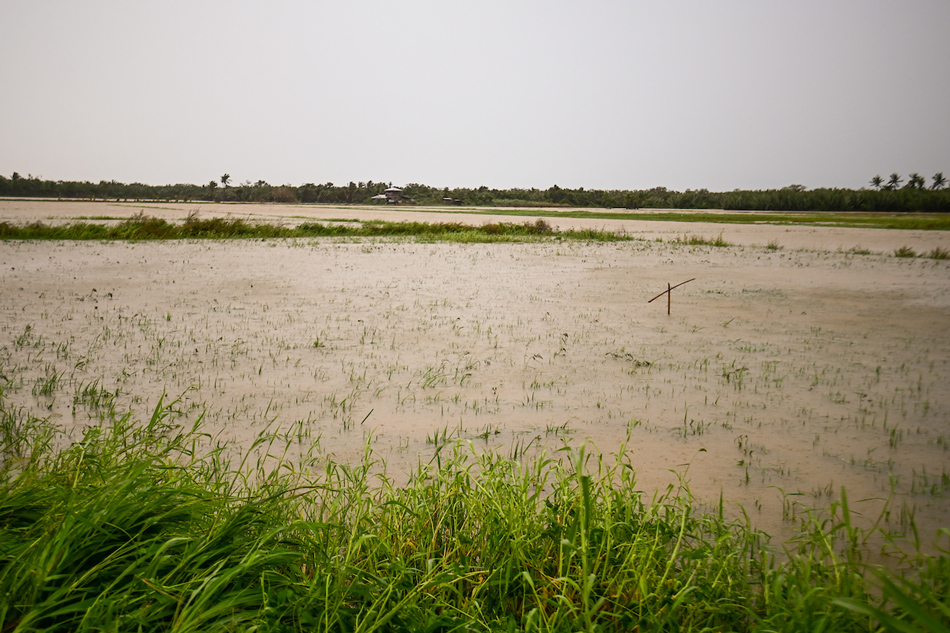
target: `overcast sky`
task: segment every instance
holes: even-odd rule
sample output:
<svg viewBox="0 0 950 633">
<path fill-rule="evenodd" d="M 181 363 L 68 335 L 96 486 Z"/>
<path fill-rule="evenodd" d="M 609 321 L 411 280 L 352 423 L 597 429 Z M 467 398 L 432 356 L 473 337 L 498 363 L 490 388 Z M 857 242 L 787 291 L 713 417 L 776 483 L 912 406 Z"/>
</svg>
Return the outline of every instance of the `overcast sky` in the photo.
<svg viewBox="0 0 950 633">
<path fill-rule="evenodd" d="M 134 1 L 2 0 L 0 10 L 0 175 L 31 174 L 45 179 L 202 184 L 229 172 L 234 183 L 263 179 L 274 185 L 375 180 L 452 187 L 576 187 L 614 189 L 776 188 L 792 184 L 859 188 L 875 175 L 950 172 L 950 3 L 946 0 L 683 0 L 621 1 L 418 0 Z"/>
</svg>

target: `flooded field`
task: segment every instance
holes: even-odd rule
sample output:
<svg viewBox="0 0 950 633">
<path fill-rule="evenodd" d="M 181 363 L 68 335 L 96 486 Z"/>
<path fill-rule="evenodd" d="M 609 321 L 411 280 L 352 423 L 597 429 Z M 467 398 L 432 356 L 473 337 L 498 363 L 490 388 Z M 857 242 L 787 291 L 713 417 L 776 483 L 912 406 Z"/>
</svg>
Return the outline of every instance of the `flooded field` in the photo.
<svg viewBox="0 0 950 633">
<path fill-rule="evenodd" d="M 585 443 L 608 455 L 626 443 L 646 495 L 685 479 L 699 501 L 738 514 L 740 505 L 757 527 L 779 533 L 809 507 L 828 507 L 846 487 L 851 508 L 870 524 L 881 518 L 896 533 L 914 521 L 925 539 L 950 521 L 950 262 L 893 256 L 893 249 L 907 245 L 919 251 L 950 244 L 944 234 L 871 230 L 637 223 L 632 218 L 622 229 L 643 239 L 620 243 L 429 244 L 393 241 L 276 240 L 115 243 L 81 242 L 0 242 L 0 387 L 15 410 L 46 418 L 79 438 L 82 428 L 110 406 L 147 418 L 160 397 L 179 398 L 184 424 L 203 414 L 205 429 L 217 439 L 246 447 L 266 428 L 288 432 L 300 451 L 315 443 L 338 460 L 358 460 L 368 442 L 393 474 L 434 457 L 440 446 L 457 438 L 510 455 Z M 82 216 L 130 216 L 134 205 L 42 206 L 3 201 L 0 218 L 18 222 Z M 668 241 L 684 234 L 720 235 L 734 247 L 688 246 Z M 310 208 L 306 213 L 340 219 L 387 211 Z M 272 206 L 257 216 L 287 222 L 303 213 Z M 661 290 L 695 277 L 675 291 L 668 316 L 666 298 L 646 303 Z M 189 213 L 189 205 L 166 205 L 170 218 Z"/>
</svg>

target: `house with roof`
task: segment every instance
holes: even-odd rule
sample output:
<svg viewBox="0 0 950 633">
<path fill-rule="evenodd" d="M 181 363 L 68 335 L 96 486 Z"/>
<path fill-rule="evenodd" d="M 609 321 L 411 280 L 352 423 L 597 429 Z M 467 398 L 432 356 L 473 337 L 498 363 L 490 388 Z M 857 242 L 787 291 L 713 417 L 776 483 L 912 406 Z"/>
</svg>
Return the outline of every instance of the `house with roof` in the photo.
<svg viewBox="0 0 950 633">
<path fill-rule="evenodd" d="M 381 194 L 372 197 L 371 200 L 378 201 L 384 201 L 388 204 L 392 204 L 413 203 L 412 199 L 405 196 L 402 189 L 395 187 L 389 187 Z"/>
</svg>

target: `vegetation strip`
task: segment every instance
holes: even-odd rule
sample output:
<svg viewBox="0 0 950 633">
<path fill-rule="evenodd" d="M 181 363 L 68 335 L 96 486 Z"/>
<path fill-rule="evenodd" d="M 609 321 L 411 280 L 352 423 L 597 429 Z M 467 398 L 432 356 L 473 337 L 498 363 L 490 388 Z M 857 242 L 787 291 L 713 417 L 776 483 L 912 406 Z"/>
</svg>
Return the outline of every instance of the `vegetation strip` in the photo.
<svg viewBox="0 0 950 633">
<path fill-rule="evenodd" d="M 415 631 L 704 631 L 919 630 L 945 631 L 950 620 L 950 552 L 908 554 L 898 570 L 887 571 L 867 563 L 869 534 L 853 526 L 845 493 L 825 521 L 808 519 L 784 556 L 775 556 L 765 535 L 717 514 L 698 514 L 684 482 L 645 502 L 625 447 L 611 456 L 587 454 L 582 445 L 532 459 L 479 452 L 462 441 L 442 443 L 429 464 L 420 464 L 405 487 L 393 484 L 368 446 L 362 462 L 347 466 L 321 455 L 317 446 L 301 447 L 302 428 L 260 434 L 250 452 L 235 458 L 203 432 L 200 419 L 179 427 L 178 402 L 159 401 L 147 422 L 110 410 L 68 447 L 50 423 L 10 409 L 0 395 L 0 630 L 7 632 L 104 630 Z"/>
<path fill-rule="evenodd" d="M 306 222 L 294 227 L 285 227 L 228 218 L 199 219 L 192 216 L 181 223 L 174 223 L 158 218 L 139 215 L 116 224 L 111 225 L 82 222 L 60 225 L 36 223 L 20 226 L 5 222 L 0 223 L 0 239 L 17 240 L 151 240 L 206 239 L 295 238 L 322 237 L 413 237 L 420 239 L 484 242 L 524 240 L 545 237 L 607 241 L 629 240 L 633 238 L 608 231 L 589 229 L 557 231 L 543 219 L 520 224 L 508 223 L 492 223 L 476 226 L 456 223 L 395 222 L 367 221 L 353 224 Z"/>
<path fill-rule="evenodd" d="M 625 241 L 635 239 L 625 233 L 598 229 L 573 229 L 561 231 L 552 226 L 544 217 L 590 217 L 596 219 L 625 219 L 635 225 L 636 221 L 658 220 L 683 222 L 809 224 L 875 228 L 931 230 L 950 230 L 950 217 L 878 216 L 805 215 L 721 214 L 662 214 L 639 215 L 579 212 L 542 214 L 498 211 L 510 215 L 530 215 L 538 219 L 521 223 L 494 222 L 475 226 L 456 222 L 447 223 L 367 221 L 350 220 L 310 221 L 291 227 L 252 222 L 237 218 L 218 218 L 200 219 L 193 215 L 180 224 L 140 213 L 127 219 L 111 223 L 80 221 L 58 225 L 37 222 L 23 225 L 0 221 L 0 240 L 166 240 L 189 239 L 252 239 L 330 237 L 411 237 L 421 240 L 472 242 L 524 241 L 545 238 L 604 241 Z M 685 235 L 680 241 L 692 245 L 730 246 L 721 236 L 715 240 Z M 896 254 L 905 257 L 917 255 L 905 249 Z"/>
<path fill-rule="evenodd" d="M 626 212 L 572 211 L 482 209 L 463 212 L 480 215 L 488 214 L 497 215 L 559 218 L 557 217 L 618 220 L 631 222 L 652 221 L 728 224 L 761 224 L 826 226 L 860 228 L 935 230 L 950 230 L 950 216 L 943 215 L 835 213 L 782 213 L 760 212 L 731 213 L 685 212 L 640 212 L 633 214 Z"/>
</svg>

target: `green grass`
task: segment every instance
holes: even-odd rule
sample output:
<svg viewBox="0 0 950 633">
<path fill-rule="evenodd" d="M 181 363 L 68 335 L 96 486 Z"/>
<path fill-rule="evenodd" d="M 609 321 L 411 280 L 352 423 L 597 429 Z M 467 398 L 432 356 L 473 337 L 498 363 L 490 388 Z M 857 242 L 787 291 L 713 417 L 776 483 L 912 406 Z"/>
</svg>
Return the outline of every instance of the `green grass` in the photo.
<svg viewBox="0 0 950 633">
<path fill-rule="evenodd" d="M 950 620 L 950 560 L 945 547 L 937 556 L 912 553 L 897 571 L 867 566 L 866 534 L 851 524 L 846 494 L 825 519 L 808 519 L 786 553 L 775 555 L 766 536 L 717 513 L 699 514 L 685 484 L 648 499 L 639 491 L 631 456 L 623 446 L 610 456 L 571 447 L 525 460 L 479 452 L 465 442 L 442 443 L 428 462 L 420 461 L 406 485 L 394 485 L 369 447 L 358 464 L 341 464 L 321 455 L 301 424 L 286 432 L 265 432 L 241 455 L 204 434 L 200 420 L 186 422 L 175 402 L 159 402 L 147 421 L 111 412 L 69 444 L 44 420 L 13 415 L 0 394 L 0 630 L 5 632 L 110 630 L 165 631 L 653 631 L 869 631 L 883 625 L 894 630 L 944 630 Z"/>
<path fill-rule="evenodd" d="M 917 257 L 941 260 L 950 259 L 950 251 L 947 250 L 940 247 L 936 247 L 925 253 L 917 254 L 915 250 L 906 246 L 904 246 L 894 250 L 894 256 L 901 258 L 910 258 Z"/>
<path fill-rule="evenodd" d="M 81 221 L 58 225 L 50 225 L 39 222 L 23 225 L 0 221 L 0 240 L 157 240 L 180 239 L 251 239 L 329 237 L 402 237 L 425 241 L 489 242 L 524 241 L 550 238 L 574 240 L 603 241 L 630 240 L 629 236 L 605 230 L 587 229 L 558 231 L 545 218 L 619 219 L 632 224 L 642 221 L 702 222 L 724 224 L 747 223 L 788 224 L 895 229 L 950 230 L 950 216 L 943 215 L 811 213 L 627 213 L 584 211 L 507 210 L 485 209 L 476 211 L 453 209 L 452 213 L 486 214 L 534 217 L 534 221 L 519 223 L 496 222 L 479 226 L 460 223 L 399 222 L 342 220 L 310 221 L 291 227 L 252 222 L 237 218 L 217 218 L 201 219 L 194 215 L 179 223 L 145 215 L 144 211 L 130 218 L 109 224 Z M 687 243 L 726 246 L 720 235 L 718 242 L 690 236 L 682 239 Z M 923 256 L 945 260 L 948 254 L 941 248 Z M 425 208 L 426 213 L 444 212 Z"/>
<path fill-rule="evenodd" d="M 704 245 L 718 247 L 725 247 L 732 246 L 732 244 L 723 239 L 721 232 L 716 238 L 708 238 L 696 235 L 685 235 L 681 237 L 670 240 L 673 243 L 693 246 Z"/>
<path fill-rule="evenodd" d="M 202 219 L 190 217 L 180 224 L 141 214 L 114 225 L 108 225 L 79 222 L 62 225 L 50 225 L 39 223 L 19 226 L 8 223 L 0 223 L 0 239 L 13 240 L 162 240 L 185 239 L 246 239 L 332 237 L 397 237 L 412 238 L 422 241 L 431 240 L 469 242 L 491 242 L 535 240 L 545 238 L 608 241 L 626 240 L 630 238 L 613 232 L 589 229 L 558 231 L 542 219 L 520 224 L 508 223 L 491 223 L 478 226 L 455 223 L 399 222 L 370 221 L 343 226 L 339 221 L 319 222 L 306 222 L 292 228 L 267 224 L 251 223 L 241 219 L 220 218 Z"/>
<path fill-rule="evenodd" d="M 950 216 L 942 214 L 878 213 L 844 212 L 780 212 L 760 211 L 738 212 L 691 212 L 649 211 L 625 212 L 588 210 L 556 211 L 541 209 L 500 209 L 487 207 L 475 209 L 416 209 L 420 212 L 465 213 L 477 215 L 496 215 L 521 217 L 577 218 L 621 220 L 632 224 L 641 221 L 697 222 L 724 224 L 759 224 L 796 225 L 918 230 L 950 230 Z M 400 211 L 413 211 L 412 207 L 403 207 Z"/>
</svg>

